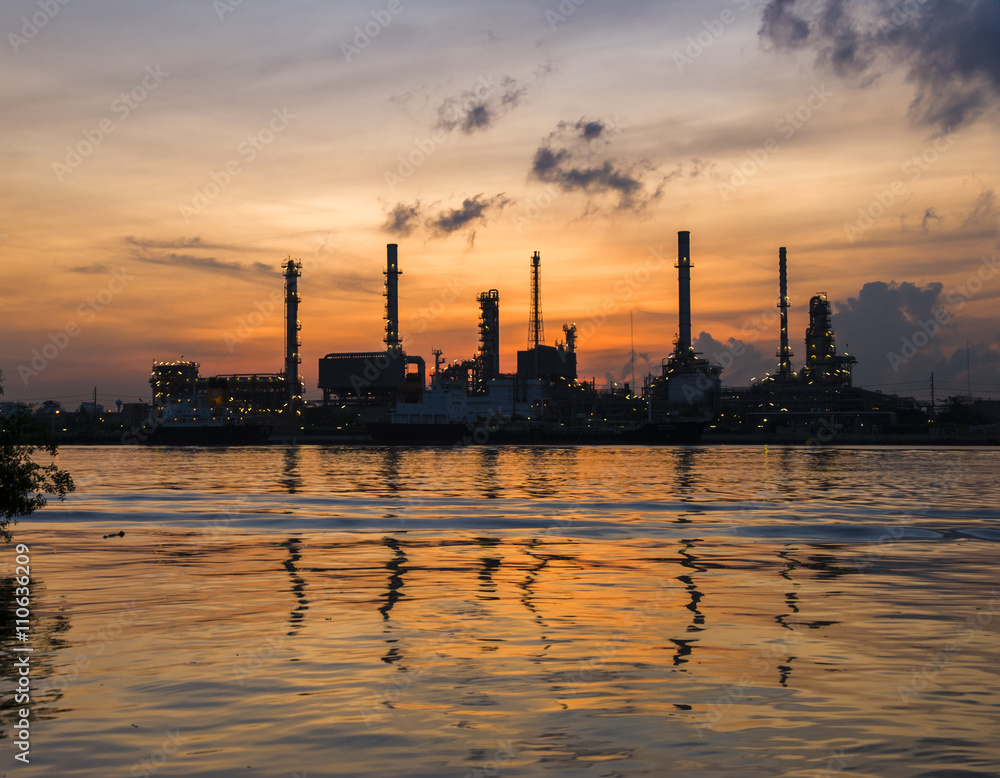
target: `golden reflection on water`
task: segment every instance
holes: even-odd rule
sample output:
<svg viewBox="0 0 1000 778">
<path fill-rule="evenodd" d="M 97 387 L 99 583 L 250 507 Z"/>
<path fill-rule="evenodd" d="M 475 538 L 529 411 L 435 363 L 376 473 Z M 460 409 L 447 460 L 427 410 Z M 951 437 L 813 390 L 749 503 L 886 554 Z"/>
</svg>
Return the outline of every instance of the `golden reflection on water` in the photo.
<svg viewBox="0 0 1000 778">
<path fill-rule="evenodd" d="M 625 452 L 469 450 L 473 467 L 449 480 L 440 476 L 456 452 L 286 450 L 204 453 L 182 468 L 176 452 L 150 452 L 149 457 L 172 462 L 175 470 L 95 476 L 63 524 L 23 523 L 16 538 L 32 548 L 33 760 L 19 775 L 159 775 L 246 776 L 817 775 L 988 775 L 1000 772 L 1000 703 L 996 683 L 1000 595 L 996 581 L 997 545 L 983 530 L 996 522 L 960 498 L 961 483 L 997 460 L 966 458 L 946 504 L 969 507 L 949 520 L 915 509 L 938 484 L 928 480 L 942 465 L 931 451 L 893 482 L 883 466 L 864 469 L 846 452 L 734 452 L 670 451 L 651 463 Z M 288 495 L 268 511 L 288 510 L 291 530 L 261 530 L 233 521 L 236 477 L 264 493 Z M 140 522 L 135 512 L 175 489 L 193 503 L 177 502 L 178 517 L 197 510 L 205 520 L 188 528 Z M 904 505 L 907 527 L 939 527 L 939 534 L 865 536 L 862 525 L 893 519 Z M 495 524 L 489 516 L 518 515 L 527 505 L 550 518 L 548 528 Z M 364 514 L 358 530 L 311 529 L 321 509 L 338 516 Z M 3 697 L 5 759 L 14 710 L 8 684 Z M 480 527 L 464 527 L 470 503 L 484 506 Z M 91 508 L 102 517 L 100 525 L 68 520 Z M 123 521 L 125 537 L 101 538 Z M 359 504 L 325 500 L 368 494 Z M 893 488 L 873 499 L 876 482 Z M 848 507 L 871 504 L 853 519 Z M 5 650 L 14 638 L 4 623 Z M 14 677 L 5 657 L 3 679 Z"/>
<path fill-rule="evenodd" d="M 920 774 L 899 764 L 919 751 L 925 767 L 983 766 L 998 755 L 991 741 L 998 719 L 995 685 L 996 622 L 983 615 L 1000 613 L 986 576 L 967 575 L 962 587 L 922 579 L 922 567 L 943 561 L 934 548 L 887 561 L 879 570 L 861 574 L 842 565 L 845 548 L 758 545 L 744 550 L 693 540 L 657 544 L 460 535 L 444 539 L 339 535 L 206 537 L 188 533 L 130 533 L 115 543 L 95 543 L 92 533 L 68 529 L 54 542 L 30 538 L 44 587 L 35 611 L 50 637 L 40 639 L 37 755 L 60 775 L 126 774 L 176 729 L 183 741 L 163 775 L 271 775 L 464 775 L 505 744 L 503 774 L 528 775 L 601 764 L 622 774 L 657 773 L 673 755 L 697 772 L 810 775 L 838 748 L 852 755 L 853 774 Z M 996 558 L 970 547 L 963 564 L 984 570 Z M 963 633 L 963 619 L 979 614 L 985 623 Z M 780 768 L 761 766 L 753 754 L 764 751 Z M 87 769 L 71 758 L 86 752 Z"/>
</svg>

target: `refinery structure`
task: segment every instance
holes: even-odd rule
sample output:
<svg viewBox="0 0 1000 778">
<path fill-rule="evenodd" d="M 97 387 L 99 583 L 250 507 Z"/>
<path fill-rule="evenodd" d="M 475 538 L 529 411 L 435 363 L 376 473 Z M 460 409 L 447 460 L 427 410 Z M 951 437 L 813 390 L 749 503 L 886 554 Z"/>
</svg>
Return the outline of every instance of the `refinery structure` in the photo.
<svg viewBox="0 0 1000 778">
<path fill-rule="evenodd" d="M 188 360 L 154 361 L 149 381 L 152 391 L 151 420 L 153 432 L 148 443 L 181 443 L 196 442 L 241 443 L 265 442 L 275 428 L 292 424 L 300 412 L 304 387 L 299 375 L 301 337 L 300 333 L 298 280 L 301 275 L 301 262 L 289 257 L 282 265 L 285 288 L 285 341 L 284 370 L 276 373 L 229 374 L 204 377 L 199 374 L 200 363 Z"/>
<path fill-rule="evenodd" d="M 401 271 L 398 245 L 387 244 L 384 271 L 384 350 L 328 353 L 318 361 L 318 383 L 324 405 L 348 412 L 379 443 L 537 442 L 589 442 L 698 443 L 704 430 L 763 433 L 792 441 L 810 440 L 830 430 L 859 434 L 875 433 L 896 423 L 897 412 L 912 410 L 915 404 L 852 386 L 853 356 L 837 352 L 830 303 L 823 292 L 810 299 L 802 367 L 794 371 L 789 332 L 788 255 L 784 246 L 778 250 L 779 345 L 775 371 L 749 387 L 723 387 L 721 367 L 694 350 L 691 320 L 691 235 L 683 230 L 677 236 L 678 331 L 671 352 L 662 359 L 659 373 L 645 376 L 641 385 L 603 391 L 578 376 L 577 327 L 567 322 L 561 326 L 562 339 L 546 345 L 542 312 L 541 255 L 535 250 L 528 262 L 530 290 L 526 347 L 516 352 L 516 372 L 501 373 L 501 293 L 493 288 L 475 295 L 479 307 L 478 348 L 472 357 L 446 362 L 435 348 L 431 372 L 422 356 L 406 353 L 400 330 L 399 297 Z M 197 361 L 154 362 L 150 382 L 153 392 L 153 421 L 161 440 L 213 434 L 222 442 L 263 440 L 276 432 L 298 430 L 303 406 L 298 308 L 301 262 L 289 257 L 282 265 L 285 290 L 284 369 L 279 372 L 201 376 Z"/>
</svg>

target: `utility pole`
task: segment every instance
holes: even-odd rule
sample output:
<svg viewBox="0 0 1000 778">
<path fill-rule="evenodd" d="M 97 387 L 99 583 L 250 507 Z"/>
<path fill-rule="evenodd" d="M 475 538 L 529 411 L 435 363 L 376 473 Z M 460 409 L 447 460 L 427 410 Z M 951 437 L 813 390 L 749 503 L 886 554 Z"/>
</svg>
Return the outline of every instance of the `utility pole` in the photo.
<svg viewBox="0 0 1000 778">
<path fill-rule="evenodd" d="M 931 372 L 930 379 L 930 388 L 931 400 L 930 415 L 932 419 L 935 418 L 935 413 L 936 409 L 935 402 L 934 374 L 935 373 Z"/>
<path fill-rule="evenodd" d="M 971 365 L 970 346 L 967 340 L 967 387 L 970 404 L 972 402 L 971 381 Z"/>
</svg>

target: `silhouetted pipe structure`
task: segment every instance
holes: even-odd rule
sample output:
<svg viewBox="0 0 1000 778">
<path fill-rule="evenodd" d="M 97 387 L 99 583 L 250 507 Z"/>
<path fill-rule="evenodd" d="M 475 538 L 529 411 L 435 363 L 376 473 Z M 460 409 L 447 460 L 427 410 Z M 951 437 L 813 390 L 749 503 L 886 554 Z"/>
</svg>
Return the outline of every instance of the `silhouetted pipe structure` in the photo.
<svg viewBox="0 0 1000 778">
<path fill-rule="evenodd" d="M 385 306 L 385 334 L 384 341 L 391 356 L 401 353 L 401 341 L 399 331 L 398 304 L 398 276 L 402 273 L 398 268 L 398 244 L 387 244 L 387 262 L 385 270 L 385 284 L 384 293 L 386 301 Z"/>
<path fill-rule="evenodd" d="M 576 323 L 572 324 L 567 323 L 562 326 L 566 337 L 566 351 L 571 354 L 575 353 L 575 348 L 577 333 L 577 328 Z"/>
<path fill-rule="evenodd" d="M 810 322 L 806 334 L 806 362 L 799 374 L 806 384 L 810 384 L 852 386 L 852 370 L 857 360 L 848 354 L 837 354 L 832 323 L 831 305 L 825 292 L 821 292 L 811 297 L 809 306 Z"/>
<path fill-rule="evenodd" d="M 788 329 L 788 315 L 789 301 L 787 289 L 787 256 L 785 247 L 779 247 L 779 297 L 777 305 L 780 312 L 780 346 L 776 355 L 779 359 L 778 376 L 780 380 L 790 380 L 792 372 L 790 358 L 792 354 L 789 344 Z"/>
<path fill-rule="evenodd" d="M 477 356 L 477 378 L 479 382 L 497 378 L 500 373 L 499 305 L 499 292 L 495 289 L 491 289 L 476 296 L 480 306 L 479 332 L 480 336 L 479 354 Z"/>
<path fill-rule="evenodd" d="M 691 330 L 690 282 L 690 268 L 692 267 L 690 257 L 690 231 L 678 231 L 678 258 L 676 266 L 678 270 L 679 311 L 679 333 L 676 348 L 678 354 L 686 354 L 692 351 Z"/>
<path fill-rule="evenodd" d="M 531 259 L 531 299 L 529 319 L 529 327 L 528 350 L 534 348 L 544 341 L 543 327 L 540 302 L 540 253 L 536 250 Z"/>
<path fill-rule="evenodd" d="M 301 262 L 289 257 L 283 264 L 285 283 L 285 377 L 287 387 L 287 413 L 294 415 L 301 400 L 301 391 L 298 367 L 301 362 L 300 348 L 301 340 L 299 334 L 301 327 L 298 317 L 298 306 L 300 298 L 297 288 L 297 281 L 301 274 Z"/>
</svg>

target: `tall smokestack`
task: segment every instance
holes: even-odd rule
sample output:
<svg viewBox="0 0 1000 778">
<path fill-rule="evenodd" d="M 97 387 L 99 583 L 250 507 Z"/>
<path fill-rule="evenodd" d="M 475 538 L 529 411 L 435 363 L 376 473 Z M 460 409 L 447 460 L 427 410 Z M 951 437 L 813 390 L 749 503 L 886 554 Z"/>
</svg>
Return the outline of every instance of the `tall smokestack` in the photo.
<svg viewBox="0 0 1000 778">
<path fill-rule="evenodd" d="M 678 231 L 678 258 L 676 266 L 678 270 L 679 312 L 679 334 L 676 346 L 677 354 L 687 354 L 692 350 L 691 331 L 690 286 L 690 270 L 691 266 L 690 251 L 690 231 Z"/>
<path fill-rule="evenodd" d="M 792 354 L 789 344 L 788 331 L 788 316 L 789 300 L 787 290 L 787 260 L 785 247 L 779 247 L 779 297 L 777 305 L 780 312 L 780 346 L 776 355 L 779 359 L 778 377 L 784 380 L 789 380 L 792 374 L 790 358 Z"/>
<path fill-rule="evenodd" d="M 398 277 L 401 273 L 398 268 L 398 244 L 387 244 L 387 262 L 385 272 L 385 285 L 384 294 L 386 299 L 385 308 L 385 334 L 384 341 L 390 354 L 397 354 L 401 352 L 401 341 L 399 331 L 398 302 Z"/>
<path fill-rule="evenodd" d="M 289 257 L 283 265 L 285 282 L 285 377 L 287 388 L 287 409 L 290 415 L 296 412 L 301 399 L 298 366 L 302 361 L 299 351 L 301 344 L 299 333 L 301 326 L 298 320 L 298 306 L 300 299 L 297 289 L 297 282 L 301 272 L 301 262 Z"/>
</svg>

